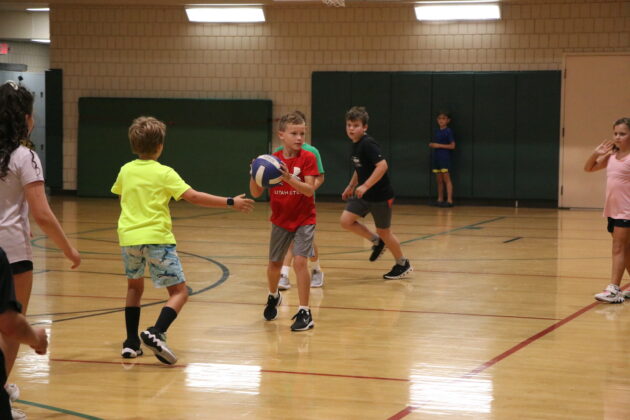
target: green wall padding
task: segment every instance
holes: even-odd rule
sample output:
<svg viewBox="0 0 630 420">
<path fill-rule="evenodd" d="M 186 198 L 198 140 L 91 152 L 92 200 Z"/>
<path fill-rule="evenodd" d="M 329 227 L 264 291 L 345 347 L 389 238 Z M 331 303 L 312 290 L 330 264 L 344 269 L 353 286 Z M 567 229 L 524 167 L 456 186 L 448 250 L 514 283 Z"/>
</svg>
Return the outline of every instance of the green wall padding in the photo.
<svg viewBox="0 0 630 420">
<path fill-rule="evenodd" d="M 456 149 L 452 154 L 453 171 L 450 172 L 454 188 L 454 193 L 456 197 L 472 198 L 473 172 L 473 154 L 474 148 L 472 142 L 473 137 L 474 95 L 474 77 L 472 73 L 434 73 L 432 77 L 433 94 L 431 116 L 431 127 L 428 135 L 432 138 L 434 131 L 437 127 L 436 118 L 438 112 L 445 111 L 450 112 L 452 120 L 449 126 L 454 132 Z M 436 190 L 435 175 L 431 174 L 430 190 L 426 196 L 436 198 Z"/>
<path fill-rule="evenodd" d="M 558 193 L 559 142 L 552 141 L 560 137 L 560 111 L 559 100 L 561 93 L 561 72 L 527 72 L 516 74 L 516 91 L 517 99 L 515 141 L 515 196 L 522 199 L 536 199 L 540 197 L 556 198 Z"/>
<path fill-rule="evenodd" d="M 428 191 L 431 182 L 430 173 L 430 150 L 428 146 L 431 136 L 420 134 L 430 132 L 433 121 L 431 117 L 431 102 L 432 92 L 431 75 L 427 73 L 393 73 L 392 78 L 392 97 L 397 99 L 391 103 L 391 133 L 389 145 L 390 150 L 388 163 L 390 171 L 390 178 L 398 196 L 418 196 Z M 411 177 L 407 174 L 416 174 Z"/>
<path fill-rule="evenodd" d="M 500 199 L 514 199 L 514 163 L 515 115 L 516 111 L 515 96 L 515 74 L 475 74 L 473 136 L 474 140 L 473 159 L 473 197 Z"/>
<path fill-rule="evenodd" d="M 351 142 L 345 134 L 345 123 L 344 118 L 345 112 L 352 106 L 351 95 L 351 74 L 347 72 L 312 73 L 312 106 L 318 110 L 312 114 L 318 116 L 311 121 L 312 131 L 311 136 L 313 145 L 317 147 L 320 152 L 326 174 L 325 181 L 318 190 L 316 194 L 340 195 L 350 180 L 351 170 L 349 163 L 349 158 L 351 151 Z"/>
<path fill-rule="evenodd" d="M 129 125 L 139 115 L 153 116 L 168 124 L 164 151 L 159 161 L 177 171 L 184 180 L 196 190 L 224 196 L 248 193 L 249 165 L 252 159 L 261 154 L 268 153 L 271 143 L 271 119 L 272 105 L 270 100 L 174 99 L 148 98 L 79 98 L 78 178 L 78 195 L 83 196 L 112 196 L 110 189 L 122 165 L 136 158 L 130 149 L 127 133 Z"/>
<path fill-rule="evenodd" d="M 438 110 L 448 110 L 452 115 L 451 127 L 454 132 L 457 147 L 453 155 L 452 176 L 456 198 L 526 200 L 557 200 L 561 80 L 559 71 L 533 71 L 529 72 L 314 72 L 312 79 L 312 142 L 320 150 L 327 172 L 325 181 L 318 193 L 339 195 L 347 184 L 352 168 L 350 164 L 350 141 L 345 134 L 344 114 L 352 105 L 366 106 L 370 115 L 369 132 L 380 144 L 389 164 L 390 174 L 396 195 L 400 197 L 435 198 L 435 180 L 430 171 L 430 151 L 427 145 L 436 126 L 435 118 Z"/>
</svg>

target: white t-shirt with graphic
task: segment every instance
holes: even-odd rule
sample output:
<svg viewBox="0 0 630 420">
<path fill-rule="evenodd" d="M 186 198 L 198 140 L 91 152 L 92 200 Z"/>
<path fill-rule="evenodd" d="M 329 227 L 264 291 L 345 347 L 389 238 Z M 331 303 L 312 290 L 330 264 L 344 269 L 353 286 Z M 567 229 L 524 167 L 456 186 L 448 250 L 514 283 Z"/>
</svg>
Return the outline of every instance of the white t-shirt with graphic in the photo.
<svg viewBox="0 0 630 420">
<path fill-rule="evenodd" d="M 24 146 L 20 146 L 11 154 L 7 175 L 0 182 L 0 245 L 7 255 L 10 263 L 27 260 L 32 260 L 32 252 L 30 242 L 29 208 L 24 195 L 24 186 L 30 183 L 44 180 L 41 162 L 37 154 Z"/>
</svg>

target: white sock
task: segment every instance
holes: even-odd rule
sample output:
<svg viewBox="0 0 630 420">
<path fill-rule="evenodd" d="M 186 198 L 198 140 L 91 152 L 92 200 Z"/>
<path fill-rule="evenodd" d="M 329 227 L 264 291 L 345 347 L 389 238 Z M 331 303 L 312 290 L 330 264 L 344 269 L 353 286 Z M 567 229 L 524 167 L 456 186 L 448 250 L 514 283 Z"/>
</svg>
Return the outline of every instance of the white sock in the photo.
<svg viewBox="0 0 630 420">
<path fill-rule="evenodd" d="M 399 258 L 401 259 L 396 260 L 396 264 L 401 265 L 405 265 L 407 261 L 408 260 L 404 257 Z"/>
<path fill-rule="evenodd" d="M 380 237 L 378 235 L 374 235 L 373 239 L 372 237 L 372 241 L 375 245 L 379 245 L 378 244 L 380 240 Z"/>
<path fill-rule="evenodd" d="M 321 271 L 321 269 L 320 265 L 319 260 L 315 260 L 317 261 L 311 262 L 311 268 L 312 270 Z"/>
<path fill-rule="evenodd" d="M 289 276 L 290 266 L 283 265 L 281 269 L 281 275 L 284 276 L 288 277 Z"/>
<path fill-rule="evenodd" d="M 302 306 L 300 305 L 298 309 L 298 311 L 303 309 L 309 312 L 310 312 L 310 307 L 306 306 Z"/>
<path fill-rule="evenodd" d="M 273 292 L 269 292 L 269 295 L 273 296 L 274 298 L 278 298 L 280 294 L 278 289 L 277 291 L 276 289 L 275 293 Z"/>
</svg>

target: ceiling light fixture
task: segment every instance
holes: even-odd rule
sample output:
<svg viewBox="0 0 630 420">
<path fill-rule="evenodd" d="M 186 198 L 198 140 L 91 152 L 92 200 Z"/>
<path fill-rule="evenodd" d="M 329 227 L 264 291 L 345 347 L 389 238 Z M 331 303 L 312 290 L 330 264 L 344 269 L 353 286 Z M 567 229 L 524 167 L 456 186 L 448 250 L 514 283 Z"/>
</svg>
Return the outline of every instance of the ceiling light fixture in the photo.
<svg viewBox="0 0 630 420">
<path fill-rule="evenodd" d="M 265 18 L 262 7 L 258 6 L 254 6 L 240 7 L 216 5 L 218 6 L 190 7 L 186 7 L 186 12 L 190 22 L 231 23 L 256 22 L 264 22 Z"/>
<path fill-rule="evenodd" d="M 415 5 L 416 18 L 421 21 L 445 21 L 468 20 L 496 20 L 501 18 L 500 8 L 497 3 L 493 3 L 480 1 L 476 2 L 434 2 L 428 2 Z"/>
</svg>

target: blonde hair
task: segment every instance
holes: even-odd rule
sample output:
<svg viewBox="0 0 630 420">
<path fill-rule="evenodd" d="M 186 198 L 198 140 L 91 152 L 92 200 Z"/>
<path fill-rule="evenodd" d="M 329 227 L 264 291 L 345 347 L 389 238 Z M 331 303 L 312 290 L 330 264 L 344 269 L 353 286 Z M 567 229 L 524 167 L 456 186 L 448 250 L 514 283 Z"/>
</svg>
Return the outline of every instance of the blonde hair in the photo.
<svg viewBox="0 0 630 420">
<path fill-rule="evenodd" d="M 166 125 L 162 122 L 153 117 L 142 116 L 135 119 L 129 128 L 128 135 L 131 147 L 133 153 L 138 154 L 151 154 L 156 153 L 160 145 L 163 145 L 166 132 Z"/>
<path fill-rule="evenodd" d="M 295 111 L 285 115 L 280 118 L 278 125 L 278 131 L 285 131 L 288 125 L 306 125 L 304 114 L 300 111 Z"/>
</svg>

